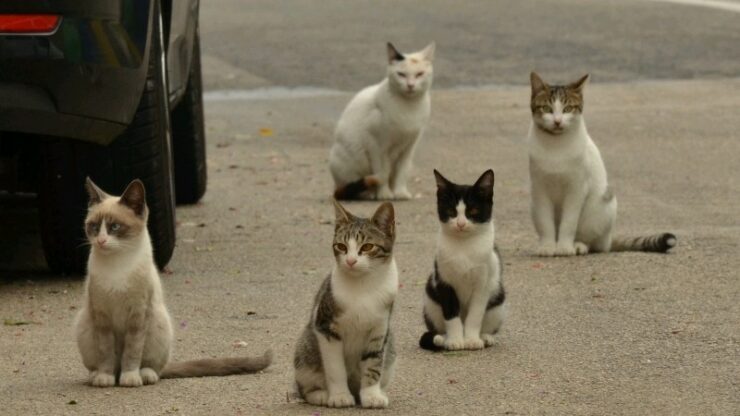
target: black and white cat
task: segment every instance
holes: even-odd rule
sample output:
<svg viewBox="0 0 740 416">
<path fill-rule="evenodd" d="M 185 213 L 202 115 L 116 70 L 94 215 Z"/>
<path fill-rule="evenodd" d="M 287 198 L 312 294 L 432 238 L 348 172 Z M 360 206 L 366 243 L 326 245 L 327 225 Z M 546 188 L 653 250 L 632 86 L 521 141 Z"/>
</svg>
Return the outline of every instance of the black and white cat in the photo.
<svg viewBox="0 0 740 416">
<path fill-rule="evenodd" d="M 440 228 L 433 272 L 427 282 L 424 301 L 424 315 L 427 331 L 420 339 L 420 346 L 425 349 L 434 350 L 482 349 L 495 343 L 493 335 L 497 333 L 505 317 L 505 294 L 502 278 L 502 265 L 499 253 L 494 244 L 495 230 L 492 216 L 493 200 L 494 172 L 488 169 L 473 185 L 456 185 L 434 170 L 437 186 L 437 204 Z"/>
</svg>

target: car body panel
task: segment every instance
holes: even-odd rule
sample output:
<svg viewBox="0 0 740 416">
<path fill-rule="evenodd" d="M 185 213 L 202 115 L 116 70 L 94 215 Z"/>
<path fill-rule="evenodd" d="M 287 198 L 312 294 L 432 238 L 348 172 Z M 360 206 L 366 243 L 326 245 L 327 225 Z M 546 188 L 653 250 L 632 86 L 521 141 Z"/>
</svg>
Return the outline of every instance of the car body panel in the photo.
<svg viewBox="0 0 740 416">
<path fill-rule="evenodd" d="M 132 120 L 145 85 L 151 24 L 156 3 L 152 0 L 50 0 L 46 1 L 0 0 L 0 14 L 20 13 L 59 14 L 63 18 L 56 31 L 49 35 L 0 35 L 0 130 L 68 137 L 105 145 L 114 140 Z M 172 89 L 170 101 L 178 100 L 184 91 L 192 53 L 192 45 L 197 25 L 198 0 L 163 0 L 171 14 L 169 50 L 174 52 L 168 59 Z"/>
</svg>

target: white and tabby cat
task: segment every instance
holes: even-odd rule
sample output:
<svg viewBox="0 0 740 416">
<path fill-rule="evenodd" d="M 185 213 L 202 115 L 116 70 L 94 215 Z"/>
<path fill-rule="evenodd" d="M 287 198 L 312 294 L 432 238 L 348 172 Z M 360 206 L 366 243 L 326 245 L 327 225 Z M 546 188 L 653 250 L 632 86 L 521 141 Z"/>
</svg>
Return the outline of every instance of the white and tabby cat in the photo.
<svg viewBox="0 0 740 416">
<path fill-rule="evenodd" d="M 85 300 L 75 322 L 77 341 L 83 363 L 89 371 L 89 381 L 93 386 L 104 387 L 118 385 L 133 387 L 155 383 L 161 378 L 216 376 L 254 372 L 266 368 L 271 362 L 270 350 L 263 357 L 207 359 L 173 363 L 168 363 L 173 335 L 171 320 L 165 305 L 159 276 L 152 257 L 152 247 L 147 227 L 148 211 L 143 183 L 137 179 L 130 183 L 121 197 L 110 196 L 101 190 L 88 177 L 86 186 L 89 196 L 89 210 L 85 223 L 85 229 L 91 248 L 85 285 Z"/>
<path fill-rule="evenodd" d="M 531 100 L 532 122 L 528 135 L 531 187 L 531 208 L 533 221 L 539 237 L 538 256 L 562 256 L 581 255 L 589 252 L 636 251 L 665 252 L 676 245 L 677 240 L 674 234 L 668 233 L 632 238 L 616 238 L 612 236 L 617 214 L 617 200 L 607 182 L 607 174 L 599 151 L 589 135 L 583 117 L 583 89 L 589 75 L 582 76 L 577 82 L 563 86 L 546 84 L 536 73 L 531 72 Z"/>
<path fill-rule="evenodd" d="M 391 314 L 398 287 L 398 274 L 393 255 L 395 233 L 394 210 L 392 205 L 386 202 L 379 207 L 370 220 L 351 215 L 335 200 L 336 222 L 333 244 L 335 263 L 333 270 L 322 284 L 316 296 L 310 319 L 297 344 L 294 360 L 296 382 L 299 395 L 311 404 L 333 407 L 347 407 L 359 402 L 365 408 L 383 408 L 389 404 L 385 390 L 392 376 L 395 363 L 395 352 L 390 324 Z"/>
<path fill-rule="evenodd" d="M 404 55 L 398 52 L 392 44 L 387 43 L 388 58 L 387 77 L 380 83 L 361 90 L 349 103 L 342 114 L 335 131 L 335 141 L 330 153 L 329 163 L 335 186 L 335 199 L 411 199 L 407 186 L 407 180 L 416 146 L 430 117 L 431 103 L 429 91 L 432 85 L 435 44 L 431 44 L 421 51 Z"/>
<path fill-rule="evenodd" d="M 493 200 L 494 172 L 490 170 L 484 172 L 474 185 L 456 185 L 434 170 L 437 186 L 437 205 L 440 228 L 433 272 L 427 282 L 424 300 L 424 315 L 427 331 L 420 339 L 420 346 L 425 349 L 434 350 L 444 349 L 451 350 L 470 349 L 474 350 L 493 345 L 494 337 L 502 325 L 505 315 L 505 294 L 502 277 L 502 262 L 494 241 L 495 230 L 492 216 Z"/>
</svg>

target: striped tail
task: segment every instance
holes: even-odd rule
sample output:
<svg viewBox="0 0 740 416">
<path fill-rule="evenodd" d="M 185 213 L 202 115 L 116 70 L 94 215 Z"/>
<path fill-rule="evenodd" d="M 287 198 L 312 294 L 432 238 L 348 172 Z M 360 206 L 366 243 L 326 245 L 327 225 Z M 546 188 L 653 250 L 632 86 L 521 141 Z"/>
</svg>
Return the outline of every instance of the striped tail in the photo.
<svg viewBox="0 0 740 416">
<path fill-rule="evenodd" d="M 338 200 L 353 200 L 362 199 L 361 197 L 363 193 L 376 187 L 379 183 L 378 179 L 374 176 L 370 175 L 353 182 L 351 182 L 337 188 L 334 193 L 334 198 Z"/>
<path fill-rule="evenodd" d="M 639 237 L 617 237 L 613 239 L 610 251 L 614 252 L 625 251 L 639 251 L 648 252 L 665 253 L 677 245 L 677 239 L 675 235 L 671 233 L 663 233 L 654 235 Z"/>
<path fill-rule="evenodd" d="M 264 369 L 270 365 L 272 361 L 272 351 L 268 350 L 260 357 L 246 357 L 203 359 L 181 362 L 168 363 L 165 367 L 160 375 L 161 379 L 170 378 L 200 377 L 209 376 L 223 376 L 258 372 Z"/>
</svg>

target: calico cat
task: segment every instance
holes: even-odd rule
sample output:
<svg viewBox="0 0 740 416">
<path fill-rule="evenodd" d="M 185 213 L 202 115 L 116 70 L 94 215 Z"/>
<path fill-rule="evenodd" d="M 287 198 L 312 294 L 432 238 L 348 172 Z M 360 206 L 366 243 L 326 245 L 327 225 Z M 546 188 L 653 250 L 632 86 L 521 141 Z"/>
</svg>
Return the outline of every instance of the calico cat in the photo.
<svg viewBox="0 0 740 416">
<path fill-rule="evenodd" d="M 599 151 L 589 135 L 583 117 L 583 88 L 589 76 L 585 75 L 575 82 L 564 86 L 546 84 L 536 73 L 531 72 L 531 103 L 532 121 L 528 136 L 529 148 L 529 166 L 531 181 L 531 209 L 533 221 L 539 238 L 538 256 L 566 256 L 586 254 L 590 252 L 631 251 L 666 252 L 677 244 L 675 234 L 666 233 L 634 238 L 613 238 L 612 234 L 617 214 L 617 200 L 607 181 L 607 174 Z"/>
<path fill-rule="evenodd" d="M 387 77 L 380 83 L 361 90 L 349 103 L 341 116 L 335 131 L 335 141 L 330 153 L 329 163 L 335 186 L 334 197 L 339 200 L 358 199 L 411 199 L 407 186 L 407 180 L 416 146 L 430 116 L 431 103 L 429 90 L 432 84 L 435 44 L 431 43 L 421 51 L 403 55 L 389 42 L 387 46 L 388 58 Z"/>
<path fill-rule="evenodd" d="M 89 371 L 89 381 L 93 386 L 104 387 L 118 385 L 132 387 L 155 383 L 161 378 L 216 376 L 255 372 L 265 368 L 271 363 L 271 351 L 266 352 L 263 357 L 206 359 L 183 362 L 169 363 L 173 334 L 171 320 L 165 304 L 159 276 L 152 257 L 152 246 L 147 227 L 148 211 L 143 183 L 139 180 L 132 181 L 120 197 L 108 195 L 87 178 L 86 186 L 89 197 L 89 207 L 84 229 L 91 247 L 86 280 L 84 304 L 77 317 L 75 325 L 77 341 L 83 363 Z"/>
<path fill-rule="evenodd" d="M 430 350 L 455 350 L 466 349 L 477 350 L 494 344 L 494 337 L 505 319 L 505 294 L 502 277 L 502 261 L 494 242 L 493 203 L 494 171 L 490 170 L 483 173 L 474 185 L 458 185 L 450 181 L 435 169 L 434 173 L 437 184 L 437 207 L 440 226 L 433 272 L 427 282 L 424 300 L 424 318 L 427 328 L 419 342 L 422 348 Z"/>
<path fill-rule="evenodd" d="M 385 408 L 388 404 L 386 389 L 393 374 L 395 359 L 393 336 L 390 326 L 391 313 L 398 288 L 398 274 L 393 254 L 395 235 L 394 208 L 388 201 L 381 205 L 370 219 L 356 217 L 346 210 L 335 200 L 336 221 L 333 245 L 335 264 L 332 271 L 322 284 L 315 298 L 310 320 L 299 339 L 294 356 L 295 375 L 298 394 L 310 404 L 337 407 L 353 406 L 357 401 L 365 408 Z"/>
</svg>

